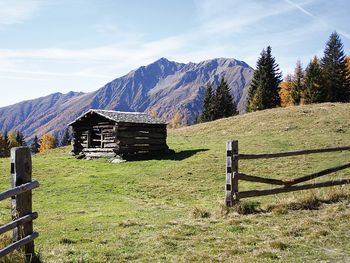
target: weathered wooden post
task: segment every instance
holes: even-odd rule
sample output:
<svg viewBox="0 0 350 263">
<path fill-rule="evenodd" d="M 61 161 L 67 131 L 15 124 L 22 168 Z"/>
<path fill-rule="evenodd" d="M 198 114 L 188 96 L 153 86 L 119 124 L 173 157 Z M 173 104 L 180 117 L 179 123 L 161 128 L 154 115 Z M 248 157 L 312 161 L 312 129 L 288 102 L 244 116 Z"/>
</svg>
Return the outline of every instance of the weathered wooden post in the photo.
<svg viewBox="0 0 350 263">
<path fill-rule="evenodd" d="M 238 190 L 238 143 L 237 139 L 232 141 L 227 141 L 226 146 L 226 197 L 225 201 L 227 206 L 231 207 L 234 203 L 238 201 L 238 194 L 237 196 Z"/>
<path fill-rule="evenodd" d="M 21 185 L 32 181 L 32 166 L 31 153 L 28 147 L 17 147 L 11 149 L 11 179 L 12 187 L 16 187 Z M 24 216 L 32 214 L 32 191 L 30 190 L 12 197 L 11 204 L 12 215 L 12 219 L 15 220 Z M 22 224 L 13 229 L 13 242 L 18 241 L 29 235 L 33 234 L 33 221 L 29 221 Z M 24 249 L 27 259 L 32 257 L 34 254 L 34 242 L 32 241 L 25 245 L 25 249 Z"/>
</svg>

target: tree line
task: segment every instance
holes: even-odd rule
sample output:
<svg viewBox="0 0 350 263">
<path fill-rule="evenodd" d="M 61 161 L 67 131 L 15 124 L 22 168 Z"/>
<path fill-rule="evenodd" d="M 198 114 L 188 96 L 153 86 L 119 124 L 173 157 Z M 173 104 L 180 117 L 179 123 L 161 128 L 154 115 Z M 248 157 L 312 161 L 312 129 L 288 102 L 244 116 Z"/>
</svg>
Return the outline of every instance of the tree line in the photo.
<svg viewBox="0 0 350 263">
<path fill-rule="evenodd" d="M 293 75 L 288 74 L 282 82 L 282 75 L 279 70 L 275 59 L 271 54 L 271 46 L 263 50 L 257 62 L 257 65 L 249 91 L 247 106 L 248 112 L 276 107 L 280 106 L 284 107 L 293 105 L 328 102 L 350 102 L 350 58 L 345 56 L 342 43 L 340 37 L 337 32 L 333 32 L 326 44 L 323 57 L 320 59 L 315 56 L 310 62 L 304 70 L 300 61 L 297 61 Z"/>
<path fill-rule="evenodd" d="M 39 139 L 36 135 L 29 145 L 26 144 L 25 138 L 22 132 L 18 131 L 11 131 L 7 133 L 5 132 L 4 134 L 0 132 L 0 157 L 9 157 L 11 148 L 16 147 L 25 146 L 29 146 L 30 149 L 33 154 L 39 153 L 43 153 L 49 149 L 52 149 L 58 147 L 69 145 L 71 140 L 71 135 L 68 127 L 64 132 L 60 140 L 58 140 L 56 135 L 51 133 L 45 134 Z"/>
</svg>

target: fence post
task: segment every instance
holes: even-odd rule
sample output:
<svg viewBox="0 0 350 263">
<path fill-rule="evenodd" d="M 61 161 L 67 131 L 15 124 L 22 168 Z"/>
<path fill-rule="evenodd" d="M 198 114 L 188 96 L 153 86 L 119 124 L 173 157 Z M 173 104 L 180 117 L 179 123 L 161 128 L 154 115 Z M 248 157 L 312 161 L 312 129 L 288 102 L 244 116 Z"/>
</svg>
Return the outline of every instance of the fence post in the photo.
<svg viewBox="0 0 350 263">
<path fill-rule="evenodd" d="M 227 141 L 226 146 L 226 199 L 225 201 L 227 206 L 231 207 L 234 203 L 238 201 L 238 195 L 237 197 L 238 187 L 238 143 L 237 139 L 232 141 Z"/>
<path fill-rule="evenodd" d="M 19 186 L 32 180 L 32 166 L 31 153 L 28 147 L 17 147 L 11 149 L 11 177 L 12 187 Z M 12 219 L 15 220 L 16 219 L 32 213 L 32 191 L 28 191 L 11 198 L 13 199 L 11 201 Z M 13 242 L 17 241 L 33 233 L 33 225 L 32 221 L 30 221 L 25 223 L 21 226 L 16 227 L 13 231 Z M 27 259 L 31 259 L 34 254 L 34 242 L 32 241 L 25 245 L 24 249 Z"/>
</svg>

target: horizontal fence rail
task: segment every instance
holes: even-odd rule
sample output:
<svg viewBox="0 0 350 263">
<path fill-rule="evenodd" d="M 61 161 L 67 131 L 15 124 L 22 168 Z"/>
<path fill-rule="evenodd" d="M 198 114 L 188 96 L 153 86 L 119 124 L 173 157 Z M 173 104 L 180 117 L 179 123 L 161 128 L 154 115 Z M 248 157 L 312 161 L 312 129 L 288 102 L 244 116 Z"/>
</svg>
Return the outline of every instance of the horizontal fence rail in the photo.
<svg viewBox="0 0 350 263">
<path fill-rule="evenodd" d="M 239 159 L 250 159 L 275 158 L 286 157 L 302 155 L 331 152 L 341 151 L 350 150 L 350 146 L 345 146 L 341 147 L 334 147 L 330 148 L 314 149 L 305 150 L 291 151 L 284 152 L 270 153 L 248 154 L 240 154 L 238 155 Z"/>
<path fill-rule="evenodd" d="M 0 193 L 0 201 L 6 199 L 20 194 L 33 189 L 39 187 L 39 182 L 37 181 L 32 181 L 22 185 Z"/>
<path fill-rule="evenodd" d="M 303 150 L 272 153 L 246 154 L 238 154 L 238 141 L 228 141 L 226 144 L 227 155 L 226 170 L 226 196 L 225 201 L 227 206 L 233 206 L 233 204 L 239 201 L 239 199 L 258 196 L 262 196 L 282 193 L 317 188 L 333 186 L 339 185 L 350 184 L 350 179 L 342 179 L 310 184 L 296 185 L 304 182 L 345 169 L 350 168 L 350 163 L 348 163 L 327 169 L 287 181 L 276 179 L 267 178 L 259 176 L 249 175 L 238 172 L 238 163 L 239 159 L 251 159 L 274 158 L 294 156 L 310 154 L 343 151 L 350 150 L 350 146 L 335 147 L 329 148 Z M 269 189 L 242 191 L 238 192 L 238 186 L 239 180 L 275 185 L 284 186 L 281 187 Z"/>
<path fill-rule="evenodd" d="M 11 202 L 12 222 L 0 226 L 0 235 L 8 231 L 12 230 L 12 243 L 0 250 L 0 258 L 10 253 L 19 248 L 24 247 L 24 251 L 26 259 L 26 262 L 31 262 L 31 260 L 34 256 L 34 239 L 38 237 L 39 234 L 33 230 L 33 220 L 38 217 L 38 213 L 32 211 L 32 189 L 39 187 L 39 182 L 32 179 L 32 166 L 31 153 L 28 147 L 17 147 L 11 149 L 11 175 L 12 189 L 0 193 L 0 201 L 11 197 Z"/>
</svg>

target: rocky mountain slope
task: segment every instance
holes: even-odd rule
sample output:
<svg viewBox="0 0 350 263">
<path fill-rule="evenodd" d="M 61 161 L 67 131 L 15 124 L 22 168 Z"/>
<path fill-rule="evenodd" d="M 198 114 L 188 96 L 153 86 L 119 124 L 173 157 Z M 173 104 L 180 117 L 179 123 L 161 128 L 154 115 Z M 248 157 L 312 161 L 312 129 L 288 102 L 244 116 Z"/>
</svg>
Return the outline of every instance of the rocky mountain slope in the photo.
<svg viewBox="0 0 350 263">
<path fill-rule="evenodd" d="M 253 75 L 253 69 L 244 62 L 233 59 L 222 58 L 209 60 L 198 63 L 190 63 L 186 64 L 174 62 L 161 58 L 153 63 L 139 68 L 130 72 L 126 75 L 116 79 L 94 92 L 84 93 L 70 92 L 66 94 L 57 93 L 44 97 L 19 103 L 6 107 L 0 108 L 0 131 L 8 131 L 12 129 L 21 130 L 28 139 L 36 135 L 41 136 L 47 132 L 57 132 L 61 133 L 68 123 L 84 112 L 91 108 L 100 109 L 109 109 L 123 111 L 154 111 L 165 120 L 169 120 L 178 110 L 190 124 L 202 109 L 202 104 L 206 83 L 211 82 L 215 88 L 222 76 L 227 80 L 240 112 L 244 112 L 247 94 L 247 90 Z"/>
</svg>

